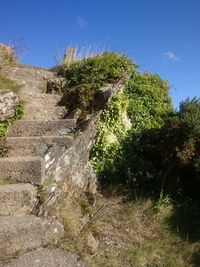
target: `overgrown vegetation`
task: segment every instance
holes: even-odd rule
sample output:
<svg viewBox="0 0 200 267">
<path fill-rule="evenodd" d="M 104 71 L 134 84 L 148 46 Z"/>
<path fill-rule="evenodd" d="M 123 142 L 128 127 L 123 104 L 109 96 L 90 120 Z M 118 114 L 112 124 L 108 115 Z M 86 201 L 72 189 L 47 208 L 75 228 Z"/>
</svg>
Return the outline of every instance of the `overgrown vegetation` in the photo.
<svg viewBox="0 0 200 267">
<path fill-rule="evenodd" d="M 137 66 L 126 57 L 112 53 L 104 53 L 104 54 L 73 63 L 71 65 L 57 67 L 58 74 L 66 78 L 68 83 L 65 89 L 65 95 L 72 90 L 77 90 L 78 100 L 75 105 L 84 111 L 94 112 L 93 105 L 95 92 L 108 83 L 116 83 L 126 73 L 130 79 L 123 93 L 117 93 L 103 112 L 101 120 L 98 126 L 98 133 L 91 157 L 91 161 L 100 181 L 103 195 L 109 186 L 120 188 L 115 196 L 124 193 L 123 189 L 126 188 L 126 195 L 131 196 L 130 209 L 127 204 L 123 206 L 125 216 L 121 217 L 117 215 L 115 227 L 127 225 L 129 245 L 122 252 L 119 247 L 114 249 L 121 252 L 119 259 L 117 254 L 113 257 L 114 250 L 107 250 L 101 253 L 94 266 L 122 266 L 121 258 L 126 261 L 126 266 L 199 266 L 199 258 L 198 253 L 200 248 L 198 223 L 200 223 L 199 198 L 200 183 L 199 179 L 200 167 L 200 100 L 195 98 L 181 103 L 179 111 L 173 110 L 168 92 L 169 88 L 167 83 L 158 76 L 148 73 L 141 73 L 137 71 Z M 134 228 L 137 213 L 140 218 L 139 223 L 144 225 L 143 230 Z M 65 98 L 66 104 L 70 106 L 71 94 Z M 151 203 L 147 212 L 142 210 L 147 203 Z M 134 240 L 135 231 L 139 231 L 138 238 L 142 240 Z M 120 233 L 126 237 L 124 229 L 119 228 Z M 104 230 L 102 224 L 97 233 Z M 107 257 L 107 261 L 102 261 L 103 257 Z M 137 206 L 142 199 L 142 206 Z M 110 224 L 114 223 L 110 217 Z"/>
<path fill-rule="evenodd" d="M 197 206 L 189 207 L 185 205 L 185 209 L 180 209 L 175 214 L 173 204 L 170 199 L 164 198 L 160 201 L 156 203 L 149 199 L 138 199 L 135 201 L 127 201 L 122 198 L 114 196 L 114 198 L 109 191 L 110 197 L 103 197 L 97 194 L 95 206 L 91 206 L 83 196 L 73 200 L 65 199 L 58 212 L 59 217 L 65 225 L 66 235 L 66 239 L 62 242 L 61 247 L 73 253 L 78 253 L 90 267 L 100 267 L 104 266 L 111 267 L 134 267 L 149 266 L 190 267 L 199 266 L 200 259 L 199 255 L 200 247 L 200 243 L 196 242 L 199 236 L 196 236 L 196 228 L 200 221 L 200 217 L 191 222 L 191 214 L 198 213 Z M 91 234 L 98 242 L 98 246 L 96 249 L 90 238 Z"/>
<path fill-rule="evenodd" d="M 100 88 L 104 86 L 109 83 L 114 83 L 120 79 L 126 73 L 131 72 L 135 69 L 135 65 L 125 56 L 116 54 L 112 52 L 106 52 L 101 55 L 87 58 L 81 61 L 74 62 L 69 66 L 61 65 L 63 66 L 58 67 L 57 71 L 58 75 L 60 75 L 66 78 L 68 82 L 68 87 L 73 87 L 77 85 L 91 85 L 91 89 L 95 90 Z"/>
<path fill-rule="evenodd" d="M 171 101 L 168 95 L 168 84 L 164 81 L 160 79 L 158 75 L 153 75 L 149 73 L 139 74 L 141 73 L 135 71 L 125 89 L 125 92 L 119 96 L 115 96 L 109 105 L 103 113 L 102 121 L 99 125 L 99 131 L 95 145 L 93 150 L 91 159 L 94 167 L 98 174 L 99 178 L 103 184 L 108 183 L 116 183 L 129 184 L 130 180 L 129 166 L 134 162 L 133 156 L 136 155 L 130 146 L 131 142 L 137 141 L 136 135 L 140 135 L 142 131 L 146 129 L 159 128 L 164 124 L 164 120 L 168 113 L 172 111 Z"/>
<path fill-rule="evenodd" d="M 64 95 L 63 99 L 62 104 L 66 104 L 69 110 L 73 107 L 79 108 L 83 112 L 90 112 L 94 111 L 96 107 L 94 103 L 99 104 L 95 102 L 95 98 L 98 93 L 99 89 L 108 84 L 116 83 L 123 77 L 126 75 L 131 75 L 137 67 L 125 56 L 107 52 L 96 56 L 87 58 L 81 61 L 74 62 L 70 65 L 62 65 L 57 68 L 57 74 L 67 79 L 67 84 L 64 90 Z M 73 87 L 73 90 L 69 90 L 69 89 Z"/>
</svg>

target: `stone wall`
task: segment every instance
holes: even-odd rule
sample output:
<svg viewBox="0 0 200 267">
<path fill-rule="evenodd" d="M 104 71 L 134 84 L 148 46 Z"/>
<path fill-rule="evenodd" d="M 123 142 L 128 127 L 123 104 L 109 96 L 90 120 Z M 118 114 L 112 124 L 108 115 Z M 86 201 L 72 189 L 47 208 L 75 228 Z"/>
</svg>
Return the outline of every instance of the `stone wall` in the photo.
<svg viewBox="0 0 200 267">
<path fill-rule="evenodd" d="M 49 207 L 51 207 L 62 194 L 62 193 L 66 193 L 70 196 L 75 195 L 79 195 L 85 192 L 95 195 L 97 188 L 97 179 L 89 160 L 90 153 L 95 141 L 95 138 L 97 133 L 98 121 L 101 117 L 102 112 L 104 108 L 109 102 L 115 93 L 123 90 L 126 83 L 120 80 L 118 83 L 110 85 L 100 90 L 95 100 L 98 104 L 98 108 L 93 114 L 89 114 L 83 119 L 77 123 L 77 126 L 74 132 L 74 144 L 68 149 L 59 146 L 48 149 L 45 155 L 45 161 L 46 177 L 48 185 L 43 189 L 43 193 L 45 196 L 45 200 L 42 207 L 47 211 Z M 75 105 L 74 109 L 76 112 L 77 108 Z M 72 113 L 70 112 L 70 117 Z"/>
</svg>

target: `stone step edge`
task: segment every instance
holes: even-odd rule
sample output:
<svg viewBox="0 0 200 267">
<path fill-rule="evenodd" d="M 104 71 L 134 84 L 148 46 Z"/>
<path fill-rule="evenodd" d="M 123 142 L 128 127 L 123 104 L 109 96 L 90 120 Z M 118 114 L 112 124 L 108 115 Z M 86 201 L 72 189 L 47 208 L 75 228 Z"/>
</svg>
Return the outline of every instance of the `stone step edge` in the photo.
<svg viewBox="0 0 200 267">
<path fill-rule="evenodd" d="M 58 240 L 64 236 L 64 227 L 59 221 L 54 218 L 47 218 L 39 217 L 32 215 L 27 215 L 22 217 L 10 216 L 0 216 L 0 249 L 1 247 L 0 254 L 0 261 L 15 257 L 19 252 L 19 255 L 40 247 L 45 247 L 49 244 L 56 244 Z"/>
<path fill-rule="evenodd" d="M 19 183 L 30 183 L 36 185 L 42 185 L 45 179 L 45 159 L 41 157 L 35 156 L 24 156 L 26 157 L 20 156 L 16 156 L 18 157 L 10 157 L 0 158 L 0 179 L 2 179 L 9 184 Z M 21 165 L 20 164 L 24 163 L 24 167 L 20 170 L 22 171 L 24 168 L 24 175 L 22 172 L 21 176 L 26 175 L 26 171 L 25 171 L 27 167 L 26 168 L 26 163 L 31 163 L 31 162 L 35 163 L 39 162 L 40 164 L 40 171 L 37 171 L 36 173 L 38 177 L 34 177 L 32 174 L 33 178 L 34 179 L 30 179 L 31 175 L 27 175 L 30 178 L 28 179 L 24 179 L 23 176 L 20 180 L 20 177 L 15 177 L 17 176 L 13 175 L 13 181 L 10 177 L 9 172 L 5 175 L 6 172 L 4 170 L 4 175 L 2 175 L 1 168 L 1 163 L 7 164 L 5 163 L 8 163 L 10 167 L 14 163 Z M 17 172 L 17 171 L 18 170 L 14 171 Z"/>
<path fill-rule="evenodd" d="M 19 216 L 26 215 L 31 213 L 35 207 L 38 201 L 38 190 L 36 186 L 32 185 L 29 183 L 14 183 L 12 184 L 1 184 L 0 187 L 0 216 Z"/>
<path fill-rule="evenodd" d="M 46 134 L 44 133 L 54 132 L 58 131 L 58 133 L 61 128 L 68 128 L 69 130 L 66 134 L 58 135 L 61 136 L 65 136 L 68 134 L 72 133 L 72 131 L 76 128 L 76 124 L 77 120 L 76 119 L 72 119 L 46 120 L 23 120 L 23 119 L 15 122 L 12 127 L 11 126 L 7 134 L 8 137 L 33 136 L 41 136 Z M 48 134 L 48 136 L 53 136 L 56 133 L 52 133 L 51 135 Z"/>
<path fill-rule="evenodd" d="M 43 135 L 44 136 L 18 136 L 14 137 L 10 136 L 8 136 L 4 139 L 6 140 L 19 139 L 17 140 L 23 139 L 27 140 L 31 139 L 35 140 L 39 139 L 37 140 L 42 139 L 40 140 L 45 139 L 69 139 L 73 140 L 74 139 L 73 136 L 60 136 L 58 135 L 54 136 L 56 135 L 51 136 L 47 136 Z"/>
</svg>

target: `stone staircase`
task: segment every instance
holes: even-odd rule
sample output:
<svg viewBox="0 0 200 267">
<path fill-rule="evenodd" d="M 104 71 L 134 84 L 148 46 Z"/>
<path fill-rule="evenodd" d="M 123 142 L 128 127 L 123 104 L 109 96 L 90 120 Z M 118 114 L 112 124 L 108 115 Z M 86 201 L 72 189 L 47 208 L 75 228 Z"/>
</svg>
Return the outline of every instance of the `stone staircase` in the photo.
<svg viewBox="0 0 200 267">
<path fill-rule="evenodd" d="M 24 118 L 14 123 L 5 140 L 5 144 L 7 152 L 4 158 L 0 158 L 0 178 L 4 178 L 5 184 L 0 185 L 0 266 L 17 266 L 22 267 L 35 266 L 39 267 L 46 266 L 67 266 L 65 267 L 85 266 L 78 258 L 59 249 L 50 249 L 44 247 L 56 245 L 64 235 L 64 230 L 63 225 L 54 218 L 37 217 L 32 213 L 38 203 L 38 186 L 42 185 L 46 178 L 45 170 L 47 166 L 45 156 L 49 148 L 53 149 L 55 145 L 58 149 L 69 148 L 73 145 L 74 141 L 73 131 L 76 126 L 76 120 L 72 119 L 62 119 L 66 110 L 56 105 L 60 98 L 59 96 L 49 95 L 42 91 L 40 86 L 40 82 L 44 82 L 46 78 L 51 78 L 52 74 L 50 71 L 30 68 L 17 68 L 10 69 L 6 76 L 24 85 L 20 93 L 21 99 L 26 102 L 26 113 Z"/>
</svg>

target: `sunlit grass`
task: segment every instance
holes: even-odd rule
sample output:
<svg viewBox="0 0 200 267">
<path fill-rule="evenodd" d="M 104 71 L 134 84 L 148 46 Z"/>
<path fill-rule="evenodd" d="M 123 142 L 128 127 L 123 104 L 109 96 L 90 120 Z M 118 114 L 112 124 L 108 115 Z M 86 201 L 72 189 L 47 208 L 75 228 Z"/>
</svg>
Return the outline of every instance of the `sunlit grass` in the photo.
<svg viewBox="0 0 200 267">
<path fill-rule="evenodd" d="M 9 79 L 5 77 L 0 74 L 0 90 L 6 90 L 15 91 L 13 92 L 18 93 L 21 87 L 21 86 L 17 84 Z"/>
</svg>

